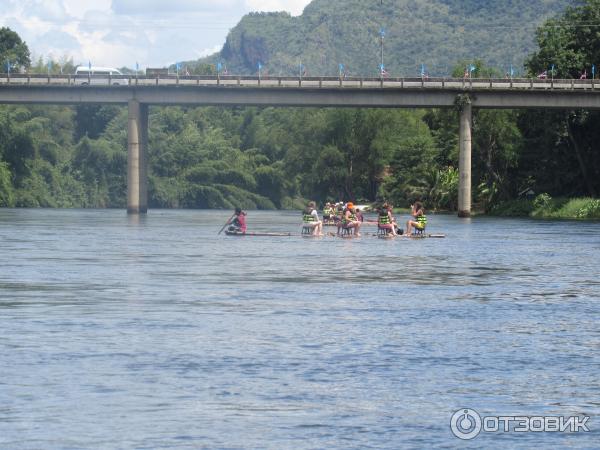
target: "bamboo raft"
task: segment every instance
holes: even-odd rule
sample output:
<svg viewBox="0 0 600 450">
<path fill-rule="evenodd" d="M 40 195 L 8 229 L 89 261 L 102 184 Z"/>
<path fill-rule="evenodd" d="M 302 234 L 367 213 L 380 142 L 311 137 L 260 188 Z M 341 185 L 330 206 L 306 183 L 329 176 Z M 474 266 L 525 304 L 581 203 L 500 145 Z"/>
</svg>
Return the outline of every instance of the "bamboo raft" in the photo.
<svg viewBox="0 0 600 450">
<path fill-rule="evenodd" d="M 229 236 L 248 237 L 256 237 L 260 236 L 265 237 L 273 236 L 278 237 L 287 237 L 292 236 L 292 233 L 265 232 L 249 232 L 245 233 L 233 231 L 225 231 L 225 234 Z"/>
<path fill-rule="evenodd" d="M 226 236 L 247 237 L 286 237 L 299 236 L 307 238 L 338 237 L 344 239 L 360 238 L 352 234 L 337 235 L 337 233 L 329 232 L 324 235 L 318 236 L 310 234 L 300 234 L 277 232 L 250 232 L 244 233 L 232 231 L 225 231 Z M 362 233 L 360 237 L 376 237 L 380 239 L 414 239 L 437 238 L 445 238 L 445 234 L 428 234 L 398 235 L 394 236 L 390 234 L 384 235 L 379 235 L 375 233 Z"/>
<path fill-rule="evenodd" d="M 414 239 L 437 238 L 443 238 L 447 237 L 443 234 L 426 234 L 396 235 L 396 236 L 389 234 L 379 234 L 381 235 L 376 235 L 378 238 L 383 239 L 392 239 L 399 238 Z"/>
</svg>

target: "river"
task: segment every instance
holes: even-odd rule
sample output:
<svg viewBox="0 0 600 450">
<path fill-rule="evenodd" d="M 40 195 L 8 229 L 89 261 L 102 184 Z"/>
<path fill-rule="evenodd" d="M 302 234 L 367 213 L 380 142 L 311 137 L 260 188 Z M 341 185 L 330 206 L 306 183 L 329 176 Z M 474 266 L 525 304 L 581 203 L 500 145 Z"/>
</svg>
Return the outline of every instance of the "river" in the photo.
<svg viewBox="0 0 600 450">
<path fill-rule="evenodd" d="M 483 218 L 461 219 L 447 215 L 429 215 L 428 232 L 446 234 L 446 239 L 376 239 L 368 226 L 362 239 L 216 236 L 229 211 L 152 210 L 144 217 L 128 216 L 121 210 L 0 209 L 0 449 L 148 448 L 306 449 L 425 448 L 596 448 L 600 439 L 600 223 Z M 469 408 L 484 416 L 589 416 L 588 433 L 482 431 L 471 441 L 457 439 L 450 429 L 451 416 L 461 408 Z M 249 231 L 299 231 L 299 213 L 249 211 Z"/>
</svg>

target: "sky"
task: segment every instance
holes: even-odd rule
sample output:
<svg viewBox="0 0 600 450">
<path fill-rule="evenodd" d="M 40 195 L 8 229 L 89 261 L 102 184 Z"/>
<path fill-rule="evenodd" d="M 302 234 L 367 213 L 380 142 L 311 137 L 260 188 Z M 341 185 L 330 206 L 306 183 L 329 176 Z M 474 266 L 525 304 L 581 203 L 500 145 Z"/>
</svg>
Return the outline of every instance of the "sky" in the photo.
<svg viewBox="0 0 600 450">
<path fill-rule="evenodd" d="M 41 57 L 55 60 L 72 57 L 75 64 L 102 66 L 135 68 L 137 62 L 141 70 L 147 67 L 162 67 L 179 61 L 192 60 L 215 53 L 221 49 L 229 30 L 237 24 L 244 14 L 254 11 L 286 11 L 299 16 L 310 0 L 0 0 L 0 27 L 6 26 L 17 32 L 27 44 L 32 54 L 32 60 Z"/>
</svg>

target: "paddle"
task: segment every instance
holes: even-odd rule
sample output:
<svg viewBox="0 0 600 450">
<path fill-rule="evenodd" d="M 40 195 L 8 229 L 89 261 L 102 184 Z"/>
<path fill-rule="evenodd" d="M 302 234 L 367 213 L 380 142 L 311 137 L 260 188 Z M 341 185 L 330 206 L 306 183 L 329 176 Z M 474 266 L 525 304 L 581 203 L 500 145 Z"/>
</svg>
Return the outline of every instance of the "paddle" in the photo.
<svg viewBox="0 0 600 450">
<path fill-rule="evenodd" d="M 229 223 L 231 219 L 235 216 L 235 212 L 226 222 L 223 226 L 218 233 L 219 236 L 225 228 Z"/>
</svg>

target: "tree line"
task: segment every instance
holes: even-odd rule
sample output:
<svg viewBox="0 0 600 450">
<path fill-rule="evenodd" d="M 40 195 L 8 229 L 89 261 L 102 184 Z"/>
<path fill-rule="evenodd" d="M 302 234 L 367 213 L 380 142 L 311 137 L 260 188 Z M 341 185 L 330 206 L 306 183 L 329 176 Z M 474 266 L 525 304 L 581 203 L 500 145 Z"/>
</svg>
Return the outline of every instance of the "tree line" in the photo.
<svg viewBox="0 0 600 450">
<path fill-rule="evenodd" d="M 149 206 L 191 208 L 299 208 L 306 199 L 369 202 L 384 199 L 402 207 L 417 199 L 423 200 L 430 209 L 454 210 L 457 206 L 458 166 L 458 110 L 438 110 L 218 107 L 151 107 L 149 121 Z M 0 111 L 0 206 L 46 207 L 124 207 L 126 202 L 127 112 L 125 107 L 100 105 L 56 106 L 1 106 Z M 525 192 L 546 193 L 550 197 L 596 196 L 600 190 L 600 113 L 596 111 L 502 110 L 475 110 L 473 116 L 473 171 L 475 207 L 493 213 Z M 600 24 L 600 0 L 590 0 L 568 9 L 562 17 L 546 22 L 536 33 L 539 50 L 526 61 L 530 74 L 536 74 L 554 64 L 564 77 L 586 64 L 600 61 L 600 38 L 592 24 Z M 0 29 L 0 59 L 10 53 L 13 60 L 30 68 L 29 51 L 14 31 Z M 480 61 L 463 61 L 456 63 L 453 75 L 461 76 L 466 63 L 476 66 L 472 76 L 488 76 L 494 72 Z"/>
</svg>

